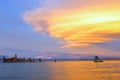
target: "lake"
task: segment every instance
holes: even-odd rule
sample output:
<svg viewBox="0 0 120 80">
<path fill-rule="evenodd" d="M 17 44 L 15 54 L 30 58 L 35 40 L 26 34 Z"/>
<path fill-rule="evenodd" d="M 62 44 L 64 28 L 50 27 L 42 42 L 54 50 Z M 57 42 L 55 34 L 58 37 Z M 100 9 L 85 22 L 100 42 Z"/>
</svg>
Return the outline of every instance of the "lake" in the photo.
<svg viewBox="0 0 120 80">
<path fill-rule="evenodd" d="M 0 80 L 120 80 L 120 61 L 106 61 L 102 63 L 95 63 L 91 61 L 59 61 L 57 62 L 50 62 L 34 63 L 0 63 Z"/>
</svg>

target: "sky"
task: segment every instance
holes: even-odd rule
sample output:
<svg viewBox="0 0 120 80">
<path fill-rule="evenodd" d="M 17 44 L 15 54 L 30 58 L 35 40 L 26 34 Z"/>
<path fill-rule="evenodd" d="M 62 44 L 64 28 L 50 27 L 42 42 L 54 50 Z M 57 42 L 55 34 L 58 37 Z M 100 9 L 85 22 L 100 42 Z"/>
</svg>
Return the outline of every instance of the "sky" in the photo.
<svg viewBox="0 0 120 80">
<path fill-rule="evenodd" d="M 11 56 L 15 55 L 16 54 L 20 57 L 33 57 L 37 58 L 54 59 L 69 59 L 74 58 L 72 59 L 90 58 L 88 57 L 99 55 L 97 56 L 112 57 L 120 57 L 120 21 L 120 4 L 119 6 L 120 1 L 118 0 L 24 0 L 26 1 L 20 0 L 1 0 L 0 3 L 0 55 Z"/>
</svg>

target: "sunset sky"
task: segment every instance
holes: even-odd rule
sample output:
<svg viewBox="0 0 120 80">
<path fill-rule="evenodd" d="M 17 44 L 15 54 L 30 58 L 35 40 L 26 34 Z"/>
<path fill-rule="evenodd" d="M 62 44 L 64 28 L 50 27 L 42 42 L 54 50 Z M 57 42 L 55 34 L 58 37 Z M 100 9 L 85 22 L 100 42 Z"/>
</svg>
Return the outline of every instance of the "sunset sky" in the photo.
<svg viewBox="0 0 120 80">
<path fill-rule="evenodd" d="M 95 55 L 107 57 L 120 57 L 120 0 L 1 0 L 0 3 L 0 55 L 12 56 L 16 54 L 21 57 L 27 57 L 44 58 L 51 59 L 53 58 L 58 59 L 78 58 L 76 59 L 83 58 L 88 58 Z"/>
</svg>

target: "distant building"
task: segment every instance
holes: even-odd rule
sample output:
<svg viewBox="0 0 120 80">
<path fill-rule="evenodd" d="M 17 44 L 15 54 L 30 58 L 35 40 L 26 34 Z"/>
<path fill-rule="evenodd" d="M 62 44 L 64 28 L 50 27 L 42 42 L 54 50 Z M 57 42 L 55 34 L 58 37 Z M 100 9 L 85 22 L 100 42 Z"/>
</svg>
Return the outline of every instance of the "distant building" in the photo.
<svg viewBox="0 0 120 80">
<path fill-rule="evenodd" d="M 94 61 L 95 62 L 103 62 L 103 60 L 102 60 L 97 56 L 95 56 Z"/>
<path fill-rule="evenodd" d="M 57 62 L 56 58 L 54 61 L 55 62 Z"/>
<path fill-rule="evenodd" d="M 42 61 L 40 57 L 38 60 L 40 63 Z"/>
<path fill-rule="evenodd" d="M 15 54 L 14 58 L 13 56 L 13 61 L 16 62 L 18 61 L 17 56 L 17 54 Z"/>
<path fill-rule="evenodd" d="M 31 58 L 27 59 L 23 58 L 19 58 L 18 59 L 17 54 L 15 54 L 14 57 L 11 58 L 7 58 L 3 57 L 3 62 L 34 62 Z"/>
</svg>

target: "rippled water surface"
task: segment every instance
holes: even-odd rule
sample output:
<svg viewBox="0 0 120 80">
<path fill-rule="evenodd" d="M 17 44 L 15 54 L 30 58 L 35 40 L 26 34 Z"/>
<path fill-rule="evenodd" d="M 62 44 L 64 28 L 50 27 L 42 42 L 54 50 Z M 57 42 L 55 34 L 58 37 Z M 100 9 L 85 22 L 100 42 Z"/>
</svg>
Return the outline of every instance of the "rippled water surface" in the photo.
<svg viewBox="0 0 120 80">
<path fill-rule="evenodd" d="M 106 61 L 102 63 L 95 63 L 91 61 L 63 61 L 61 62 L 50 62 L 34 63 L 0 63 L 0 80 L 120 80 L 120 61 Z"/>
</svg>

